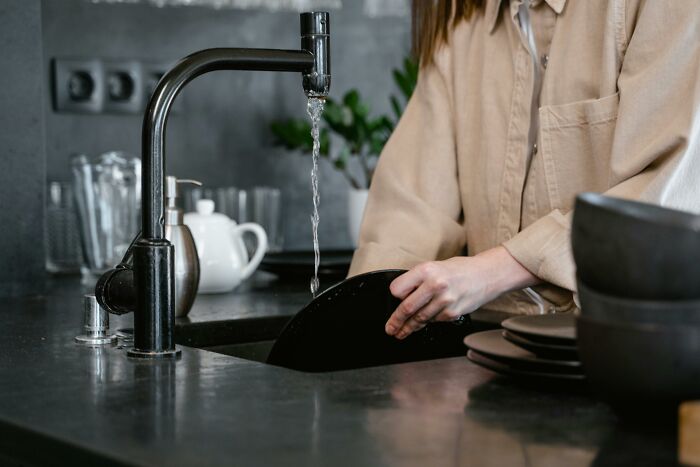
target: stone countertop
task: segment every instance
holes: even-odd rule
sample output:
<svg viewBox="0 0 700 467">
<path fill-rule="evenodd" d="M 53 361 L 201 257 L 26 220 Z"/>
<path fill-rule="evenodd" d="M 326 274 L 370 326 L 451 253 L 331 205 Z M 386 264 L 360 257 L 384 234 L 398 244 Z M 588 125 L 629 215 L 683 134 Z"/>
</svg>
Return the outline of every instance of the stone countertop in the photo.
<svg viewBox="0 0 700 467">
<path fill-rule="evenodd" d="M 607 407 L 585 394 L 522 386 L 470 363 L 466 358 L 453 358 L 337 372 L 310 374 L 261 364 L 183 346 L 179 361 L 133 361 L 119 347 L 87 348 L 72 343 L 81 326 L 81 287 L 73 280 L 57 280 L 45 298 L 3 300 L 0 312 L 4 324 L 0 330 L 0 465 L 45 465 L 230 466 L 234 465 L 405 466 L 441 465 L 506 466 L 671 465 L 675 463 L 675 434 L 670 430 L 647 434 L 619 424 Z M 227 295 L 199 297 L 190 316 L 179 324 L 233 320 L 269 316 L 290 316 L 308 301 L 307 283 L 282 283 L 260 273 L 243 289 Z M 130 326 L 129 316 L 112 319 L 112 328 Z"/>
</svg>

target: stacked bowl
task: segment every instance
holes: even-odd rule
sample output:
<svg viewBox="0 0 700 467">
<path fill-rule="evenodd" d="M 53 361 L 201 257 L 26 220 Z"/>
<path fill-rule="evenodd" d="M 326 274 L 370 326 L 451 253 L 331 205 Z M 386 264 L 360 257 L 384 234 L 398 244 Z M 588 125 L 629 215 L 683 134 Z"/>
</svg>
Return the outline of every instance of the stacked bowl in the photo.
<svg viewBox="0 0 700 467">
<path fill-rule="evenodd" d="M 672 413 L 680 401 L 700 398 L 700 216 L 648 204 L 585 193 L 577 197 L 572 228 L 572 247 L 577 268 L 578 286 L 581 314 L 577 321 L 577 340 L 580 358 L 593 391 L 623 414 L 635 415 Z"/>
</svg>

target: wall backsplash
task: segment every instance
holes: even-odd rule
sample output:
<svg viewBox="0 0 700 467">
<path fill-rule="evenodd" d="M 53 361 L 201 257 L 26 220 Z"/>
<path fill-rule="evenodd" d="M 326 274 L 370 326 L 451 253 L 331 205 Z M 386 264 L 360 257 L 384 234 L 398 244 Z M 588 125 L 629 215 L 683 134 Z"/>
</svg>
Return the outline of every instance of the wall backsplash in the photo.
<svg viewBox="0 0 700 467">
<path fill-rule="evenodd" d="M 0 297 L 41 294 L 45 284 L 43 231 L 45 171 L 43 110 L 42 105 L 42 50 L 40 4 L 39 0 L 0 2 L 0 43 L 2 70 L 0 74 L 0 181 L 0 234 Z M 14 313 L 13 306 L 9 305 L 5 311 Z"/>
<path fill-rule="evenodd" d="M 311 207 L 310 158 L 274 147 L 268 125 L 272 119 L 305 116 L 305 101 L 298 74 L 234 72 L 220 72 L 198 78 L 179 95 L 181 110 L 170 117 L 167 135 L 167 173 L 200 180 L 210 186 L 233 185 L 244 188 L 259 185 L 279 186 L 283 193 L 286 248 L 308 248 L 311 244 L 309 217 Z M 116 59 L 134 59 L 157 62 L 170 61 L 202 48 L 234 46 L 247 47 L 296 48 L 299 42 L 298 13 L 257 10 L 217 10 L 206 8 L 158 8 L 145 4 L 96 4 L 80 0 L 45 0 L 42 4 L 44 56 L 46 68 L 46 90 L 50 89 L 50 61 L 57 57 Z M 361 1 L 343 1 L 342 9 L 332 12 L 333 96 L 341 96 L 348 88 L 357 87 L 373 103 L 374 111 L 384 112 L 389 110 L 388 96 L 393 90 L 391 69 L 399 64 L 408 50 L 410 26 L 408 17 L 368 18 Z M 49 181 L 70 179 L 69 158 L 74 153 L 98 154 L 117 148 L 140 155 L 141 116 L 133 115 L 85 115 L 54 112 L 47 90 L 46 121 L 47 170 Z M 321 174 L 321 245 L 328 247 L 346 247 L 350 245 L 345 214 L 347 186 L 342 176 L 323 163 Z"/>
<path fill-rule="evenodd" d="M 273 11 L 287 10 L 300 11 L 306 11 L 322 9 L 337 9 L 342 7 L 342 0 L 84 0 L 94 3 L 104 3 L 115 4 L 119 3 L 134 4 L 142 3 L 162 7 L 182 6 L 209 7 L 218 9 L 227 8 L 243 9 L 260 8 L 264 8 Z"/>
</svg>

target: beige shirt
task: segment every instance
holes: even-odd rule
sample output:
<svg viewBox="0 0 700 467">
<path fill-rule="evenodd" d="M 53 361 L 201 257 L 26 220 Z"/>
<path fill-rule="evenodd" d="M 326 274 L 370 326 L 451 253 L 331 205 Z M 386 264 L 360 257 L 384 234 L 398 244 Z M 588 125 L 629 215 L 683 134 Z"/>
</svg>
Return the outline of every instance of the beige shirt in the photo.
<svg viewBox="0 0 700 467">
<path fill-rule="evenodd" d="M 553 308 L 562 311 L 574 308 L 575 270 L 570 250 L 570 221 L 575 194 L 586 191 L 602 192 L 612 196 L 637 199 L 700 213 L 700 0 L 533 0 L 530 15 L 543 70 L 536 149 L 528 146 L 535 72 L 527 41 L 516 22 L 520 0 L 487 0 L 484 10 L 457 26 L 448 45 L 437 52 L 435 65 L 422 69 L 416 91 L 379 161 L 364 217 L 359 246 L 349 274 L 385 268 L 409 268 L 421 262 L 475 254 L 502 244 L 524 266 L 548 284 L 535 288 Z M 524 292 L 514 292 L 490 304 L 486 308 L 517 313 L 535 312 L 538 308 Z"/>
</svg>

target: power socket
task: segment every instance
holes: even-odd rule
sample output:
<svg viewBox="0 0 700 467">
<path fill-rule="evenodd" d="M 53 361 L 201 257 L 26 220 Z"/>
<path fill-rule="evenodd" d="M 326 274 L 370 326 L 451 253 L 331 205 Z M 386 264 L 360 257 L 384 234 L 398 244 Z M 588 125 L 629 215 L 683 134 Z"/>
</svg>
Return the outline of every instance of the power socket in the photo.
<svg viewBox="0 0 700 467">
<path fill-rule="evenodd" d="M 112 60 L 57 58 L 53 60 L 53 86 L 54 108 L 57 112 L 74 113 L 86 113 L 143 114 L 160 78 L 171 68 L 172 64 L 163 62 L 155 63 L 142 62 L 135 60 Z M 176 99 L 170 113 L 178 113 L 182 111 L 183 105 L 181 99 Z"/>
<path fill-rule="evenodd" d="M 102 113 L 104 102 L 104 76 L 101 62 L 97 60 L 65 59 L 55 59 L 53 63 L 54 77 L 54 107 L 56 111 L 60 111 L 80 113 Z"/>
<path fill-rule="evenodd" d="M 121 113 L 136 114 L 141 113 L 143 109 L 144 91 L 142 69 L 141 64 L 136 61 L 105 61 L 103 64 L 103 69 L 105 85 L 104 88 L 103 111 L 107 113 Z"/>
</svg>

